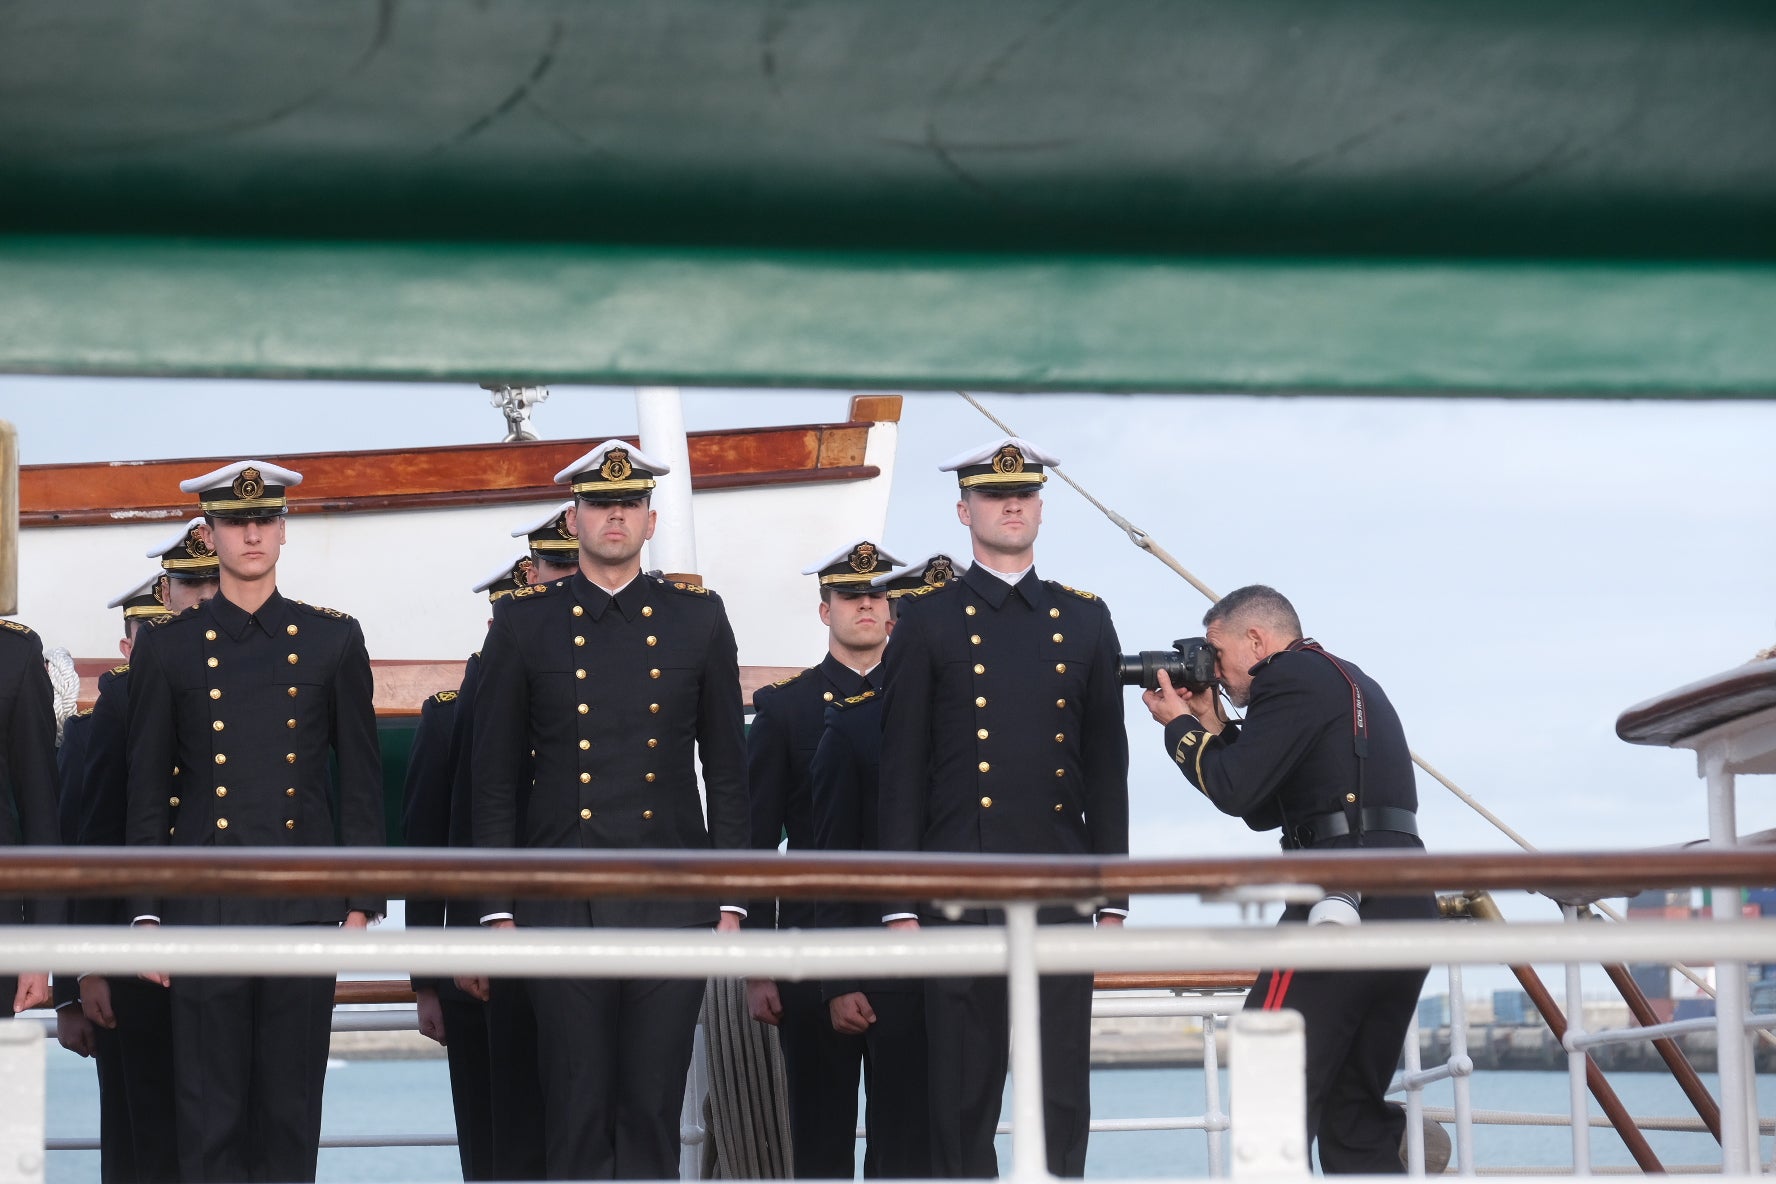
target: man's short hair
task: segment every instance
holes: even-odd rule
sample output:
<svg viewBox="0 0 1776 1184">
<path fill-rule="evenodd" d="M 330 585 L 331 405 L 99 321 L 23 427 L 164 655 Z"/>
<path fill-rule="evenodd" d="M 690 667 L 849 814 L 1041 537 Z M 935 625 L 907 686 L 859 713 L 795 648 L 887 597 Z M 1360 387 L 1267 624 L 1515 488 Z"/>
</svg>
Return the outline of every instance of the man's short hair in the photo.
<svg viewBox="0 0 1776 1184">
<path fill-rule="evenodd" d="M 1203 619 L 1204 628 L 1220 623 L 1230 623 L 1236 620 L 1255 620 L 1293 639 L 1302 637 L 1303 633 L 1299 617 L 1289 600 L 1273 588 L 1262 585 L 1250 585 L 1231 592 L 1209 608 Z"/>
</svg>

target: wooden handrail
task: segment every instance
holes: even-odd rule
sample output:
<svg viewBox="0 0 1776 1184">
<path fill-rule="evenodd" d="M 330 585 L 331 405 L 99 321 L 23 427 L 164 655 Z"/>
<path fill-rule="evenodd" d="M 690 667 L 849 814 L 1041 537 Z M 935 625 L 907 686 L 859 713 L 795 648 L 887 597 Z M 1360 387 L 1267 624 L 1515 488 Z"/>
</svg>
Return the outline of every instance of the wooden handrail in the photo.
<svg viewBox="0 0 1776 1184">
<path fill-rule="evenodd" d="M 312 848 L 305 849 L 33 848 L 0 848 L 0 894 L 55 897 L 168 896 L 338 897 L 343 895 L 547 899 L 742 899 L 768 897 L 829 900 L 1079 901 L 1138 894 L 1215 894 L 1270 884 L 1306 884 L 1371 893 L 1527 888 L 1571 899 L 1589 892 L 1600 898 L 1639 889 L 1717 884 L 1776 885 L 1776 851 L 1766 847 L 1664 851 L 1435 853 L 1363 850 L 1186 859 L 898 854 L 733 852 Z"/>
</svg>

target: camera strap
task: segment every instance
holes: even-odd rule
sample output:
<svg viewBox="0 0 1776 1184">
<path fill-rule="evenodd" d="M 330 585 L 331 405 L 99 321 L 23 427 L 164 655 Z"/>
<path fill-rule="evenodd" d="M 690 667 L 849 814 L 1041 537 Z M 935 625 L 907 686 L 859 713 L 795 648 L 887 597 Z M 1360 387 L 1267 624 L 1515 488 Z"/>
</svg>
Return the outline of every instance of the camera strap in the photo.
<svg viewBox="0 0 1776 1184">
<path fill-rule="evenodd" d="M 1360 839 L 1363 832 L 1362 820 L 1363 816 L 1362 801 L 1364 784 L 1365 760 L 1368 750 L 1368 725 L 1365 700 L 1360 686 L 1340 661 L 1311 638 L 1301 638 L 1290 644 L 1286 650 L 1316 653 L 1330 662 L 1350 688 L 1353 750 L 1357 759 L 1358 780 L 1356 809 L 1354 813 L 1356 820 L 1356 832 Z"/>
</svg>

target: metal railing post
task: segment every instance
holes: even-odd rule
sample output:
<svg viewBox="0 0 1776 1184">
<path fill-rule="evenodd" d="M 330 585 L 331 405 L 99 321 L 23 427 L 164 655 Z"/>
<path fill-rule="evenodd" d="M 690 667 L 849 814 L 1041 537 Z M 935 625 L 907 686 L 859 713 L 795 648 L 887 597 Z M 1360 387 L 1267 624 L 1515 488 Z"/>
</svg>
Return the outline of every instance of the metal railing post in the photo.
<svg viewBox="0 0 1776 1184">
<path fill-rule="evenodd" d="M 1205 1077 L 1205 1099 L 1204 1128 L 1207 1144 L 1207 1158 L 1210 1177 L 1221 1178 L 1227 1175 L 1226 1154 L 1226 1132 L 1228 1128 L 1228 1119 L 1222 1103 L 1219 1076 L 1219 1062 L 1216 1038 L 1220 1018 L 1212 1014 L 1203 1017 L 1203 1069 Z"/>
<path fill-rule="evenodd" d="M 1007 940 L 1007 980 L 1010 1026 L 1010 1059 L 1013 1094 L 1012 1167 L 1011 1178 L 1031 1181 L 1052 1179 L 1047 1163 L 1040 1029 L 1040 996 L 1035 954 L 1037 906 L 1029 901 L 1005 904 Z"/>
<path fill-rule="evenodd" d="M 1721 1126 L 1722 1170 L 1724 1174 L 1744 1174 L 1762 1157 L 1753 1150 L 1757 1138 L 1755 1124 L 1749 1122 L 1750 1104 L 1747 1086 L 1749 1051 L 1744 1025 L 1748 1002 L 1745 964 L 1734 961 L 1717 961 L 1716 968 L 1717 1065 L 1721 1094 Z M 1715 847 L 1737 846 L 1735 774 L 1727 767 L 1725 754 L 1716 750 L 1703 756 L 1707 788 L 1710 844 Z M 1739 888 L 1715 886 L 1710 889 L 1713 921 L 1736 921 L 1741 913 Z"/>
<path fill-rule="evenodd" d="M 1569 1100 L 1572 1123 L 1572 1169 L 1575 1176 L 1590 1174 L 1588 1055 L 1581 1049 L 1570 1046 L 1567 1055 L 1569 1079 Z M 1584 1035 L 1584 1022 L 1581 977 L 1581 964 L 1569 961 L 1565 966 L 1567 1027 L 1565 1035 L 1569 1038 Z M 1563 916 L 1569 924 L 1577 924 L 1578 908 L 1572 905 L 1562 905 Z"/>
<path fill-rule="evenodd" d="M 1305 1026 L 1300 1013 L 1285 1009 L 1277 1011 L 1243 1011 L 1230 1017 L 1231 1126 L 1234 1177 L 1305 1177 L 1310 1171 L 1307 1154 L 1305 1058 Z"/>
<path fill-rule="evenodd" d="M 1453 1088 L 1453 1107 L 1455 1119 L 1455 1145 L 1458 1176 L 1474 1176 L 1476 1172 L 1473 1150 L 1473 1125 L 1471 1091 L 1473 1063 L 1469 1050 L 1467 1012 L 1461 964 L 1451 963 L 1448 968 L 1449 996 L 1451 1010 L 1449 1063 Z"/>
<path fill-rule="evenodd" d="M 45 1053 L 41 1027 L 31 1021 L 11 1020 L 0 1022 L 0 1178 L 25 1184 L 43 1184 L 45 1167 Z"/>
<path fill-rule="evenodd" d="M 1416 1008 L 1409 1021 L 1403 1049 L 1403 1062 L 1406 1098 L 1405 1102 L 1407 1169 L 1409 1175 L 1420 1176 L 1425 1175 L 1425 1146 L 1424 1142 L 1422 1085 L 1417 1081 L 1421 1067 L 1420 1024 Z"/>
</svg>

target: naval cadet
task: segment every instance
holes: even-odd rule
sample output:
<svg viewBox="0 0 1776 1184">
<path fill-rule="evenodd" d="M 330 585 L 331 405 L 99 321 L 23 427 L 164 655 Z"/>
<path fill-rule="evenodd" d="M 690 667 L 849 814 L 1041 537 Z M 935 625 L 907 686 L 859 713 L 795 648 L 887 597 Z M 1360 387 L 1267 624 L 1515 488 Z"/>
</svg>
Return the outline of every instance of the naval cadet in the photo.
<svg viewBox="0 0 1776 1184">
<path fill-rule="evenodd" d="M 1179 694 L 1162 670 L 1159 687 L 1142 698 L 1164 729 L 1167 754 L 1216 808 L 1260 830 L 1282 825 L 1284 849 L 1422 849 L 1416 821 L 1416 788 L 1410 753 L 1399 718 L 1381 687 L 1364 671 L 1303 636 L 1299 616 L 1286 598 L 1267 586 L 1241 587 L 1212 606 L 1204 619 L 1207 640 L 1216 650 L 1216 680 L 1233 705 L 1248 708 L 1242 722 L 1230 723 L 1221 712 L 1216 686 Z M 1247 1009 L 1295 1009 L 1306 1021 L 1307 1136 L 1316 1143 L 1322 1172 L 1394 1175 L 1405 1171 L 1400 1152 L 1405 1113 L 1385 1098 L 1427 969 L 1343 971 L 1268 970 L 1259 976 L 1247 999 Z M 1351 921 L 1430 919 L 1438 914 L 1432 895 L 1363 896 Z M 1310 921 L 1309 907 L 1291 904 L 1281 917 L 1284 924 Z"/>
<path fill-rule="evenodd" d="M 874 689 L 873 677 L 887 640 L 887 601 L 871 581 L 899 561 L 873 541 L 855 538 L 802 571 L 818 579 L 820 620 L 827 630 L 827 652 L 818 665 L 754 693 L 755 715 L 746 736 L 753 847 L 773 851 L 786 839 L 791 853 L 816 847 L 808 767 L 821 736 L 827 705 Z M 747 980 L 748 1010 L 755 1020 L 778 1026 L 785 1066 L 794 1169 L 797 1176 L 818 1179 L 849 1178 L 855 1169 L 858 1089 L 866 1050 L 860 1036 L 833 1029 L 818 981 L 784 982 L 756 978 Z M 765 900 L 752 903 L 744 925 L 765 930 L 817 927 L 819 901 Z"/>
<path fill-rule="evenodd" d="M 642 574 L 639 554 L 656 525 L 650 490 L 667 467 L 617 439 L 601 444 L 557 475 L 577 496 L 567 522 L 578 538 L 578 570 L 566 579 L 521 590 L 497 603 L 482 657 L 472 750 L 474 831 L 477 847 L 551 849 L 741 849 L 748 839 L 744 728 L 734 635 L 719 597 L 697 584 Z M 677 1176 L 679 1154 L 679 1115 L 703 988 L 702 980 L 535 980 L 527 983 L 538 1020 L 547 1167 L 550 1178 L 658 1179 Z M 737 928 L 742 905 L 672 900 L 492 900 L 483 921 L 493 926 Z M 700 759 L 708 805 L 706 821 L 695 766 Z"/>
<path fill-rule="evenodd" d="M 825 980 L 820 984 L 828 1022 L 835 1031 L 864 1040 L 867 1068 L 865 1177 L 911 1180 L 931 1176 L 927 1057 L 923 981 L 914 977 L 873 980 Z M 825 851 L 878 851 L 878 794 L 883 696 L 871 687 L 856 695 L 836 700 L 826 708 L 821 737 L 808 767 L 816 847 Z M 907 594 L 954 579 L 953 562 L 948 555 L 936 554 L 874 577 L 871 584 L 888 598 L 890 624 Z M 859 928 L 878 923 L 884 909 L 874 902 L 825 902 L 819 923 L 832 927 Z"/>
<path fill-rule="evenodd" d="M 0 846 L 34 845 L 55 846 L 59 841 L 54 692 L 44 665 L 42 640 L 32 629 L 16 621 L 0 619 L 0 748 L 0 791 L 6 795 L 0 810 Z M 65 902 L 53 898 L 0 898 L 0 924 L 56 924 L 65 918 Z M 13 982 L 13 1014 L 51 1003 L 48 971 L 20 973 Z M 9 977 L 0 977 L 0 991 L 4 991 Z"/>
<path fill-rule="evenodd" d="M 1042 517 L 1041 487 L 1054 457 L 1015 436 L 966 453 L 941 466 L 958 474 L 958 518 L 969 531 L 974 563 L 960 576 L 904 600 L 884 661 L 885 692 L 878 834 L 884 850 L 1057 855 L 1127 855 L 1127 760 L 1117 638 L 1108 609 L 1099 597 L 1036 576 L 1035 543 Z M 926 990 L 933 1170 L 938 1176 L 981 1177 L 998 1173 L 994 1142 L 1008 1060 L 1008 1016 L 1005 978 L 928 979 Z M 1043 977 L 1040 984 L 1042 1065 L 1048 1169 L 1057 1176 L 1083 1175 L 1089 1124 L 1090 975 Z M 921 915 L 907 902 L 884 918 L 897 929 L 945 921 L 928 903 Z M 1097 910 L 1098 924 L 1120 925 L 1127 901 L 1115 899 Z M 1080 921 L 1072 909 L 1047 909 L 1045 922 Z M 976 909 L 965 920 L 986 921 L 988 915 Z"/>
<path fill-rule="evenodd" d="M 286 537 L 286 492 L 301 475 L 264 461 L 242 461 L 181 483 L 203 510 L 202 538 L 217 554 L 221 578 L 218 595 L 139 635 L 131 657 L 126 837 L 131 845 L 229 848 L 384 846 L 382 782 L 370 665 L 359 623 L 342 612 L 287 599 L 277 587 L 277 566 Z M 175 1094 L 181 1177 L 189 1181 L 313 1181 L 316 1167 L 335 976 L 252 977 L 180 975 L 170 979 Z M 385 911 L 385 900 L 370 898 L 176 898 L 132 901 L 135 924 L 364 926 Z M 143 976 L 168 986 L 166 974 Z"/>
</svg>

